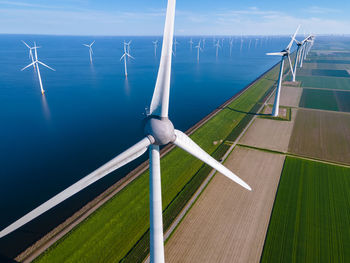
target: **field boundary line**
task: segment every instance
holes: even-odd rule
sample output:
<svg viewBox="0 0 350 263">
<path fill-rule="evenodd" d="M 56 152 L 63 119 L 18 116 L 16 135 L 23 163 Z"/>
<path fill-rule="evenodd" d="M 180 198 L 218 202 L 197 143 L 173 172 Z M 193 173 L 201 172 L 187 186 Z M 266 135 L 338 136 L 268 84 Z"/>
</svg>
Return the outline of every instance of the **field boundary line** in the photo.
<svg viewBox="0 0 350 263">
<path fill-rule="evenodd" d="M 237 144 L 237 146 L 241 146 L 240 147 L 252 149 L 270 153 L 284 155 L 287 157 L 293 157 L 305 160 L 317 162 L 332 165 L 339 166 L 341 167 L 350 168 L 350 164 L 339 162 L 328 160 L 321 159 L 304 155 L 297 154 L 289 152 L 283 152 L 269 149 L 265 148 L 258 147 L 242 144 Z"/>
</svg>

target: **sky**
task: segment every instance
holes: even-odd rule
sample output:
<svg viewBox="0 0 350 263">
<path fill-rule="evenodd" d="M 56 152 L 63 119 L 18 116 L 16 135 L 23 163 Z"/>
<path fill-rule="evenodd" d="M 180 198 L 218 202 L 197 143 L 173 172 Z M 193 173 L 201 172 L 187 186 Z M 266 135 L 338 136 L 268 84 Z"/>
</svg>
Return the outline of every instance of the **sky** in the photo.
<svg viewBox="0 0 350 263">
<path fill-rule="evenodd" d="M 303 0 L 286 1 L 268 0 L 247 0 L 243 1 L 227 0 L 178 0 L 176 8 L 175 34 L 180 35 L 287 35 L 294 32 L 298 24 L 302 25 L 300 33 L 329 34 L 350 34 L 350 0 L 317 1 Z M 12 0 L 4 1 L 0 0 L 0 33 L 13 34 L 37 34 L 72 35 L 161 35 L 163 30 L 167 0 L 19 0 Z"/>
</svg>

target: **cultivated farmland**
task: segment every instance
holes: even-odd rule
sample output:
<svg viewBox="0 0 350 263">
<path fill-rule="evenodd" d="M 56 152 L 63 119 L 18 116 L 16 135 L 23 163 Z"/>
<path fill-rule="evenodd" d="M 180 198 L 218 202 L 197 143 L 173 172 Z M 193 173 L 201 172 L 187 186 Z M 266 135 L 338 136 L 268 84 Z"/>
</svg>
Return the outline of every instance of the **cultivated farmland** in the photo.
<svg viewBox="0 0 350 263">
<path fill-rule="evenodd" d="M 282 86 L 281 90 L 280 99 L 280 104 L 281 106 L 298 107 L 299 105 L 300 98 L 302 93 L 302 88 L 297 88 L 285 86 Z M 271 104 L 275 103 L 274 102 L 275 96 L 274 94 L 269 101 L 268 103 Z"/>
<path fill-rule="evenodd" d="M 329 112 L 314 110 L 299 109 L 298 111 L 289 145 L 289 152 L 304 156 L 344 163 L 350 163 L 350 115 L 346 113 Z"/>
<path fill-rule="evenodd" d="M 303 107 L 308 108 L 328 110 L 339 111 L 350 112 L 350 92 L 346 91 L 327 90 L 313 89 L 304 89 L 301 98 L 299 107 Z"/>
<path fill-rule="evenodd" d="M 299 107 L 318 109 L 329 110 L 338 111 L 338 107 L 335 95 L 333 94 L 336 93 L 332 90 L 309 89 L 304 89 L 301 97 Z"/>
<path fill-rule="evenodd" d="M 350 78 L 327 77 L 314 76 L 297 76 L 297 80 L 302 82 L 302 87 L 311 87 L 323 89 L 335 89 L 346 90 L 350 90 Z"/>
<path fill-rule="evenodd" d="M 278 183 L 285 156 L 245 148 L 237 147 L 224 164 L 245 180 L 253 188 L 251 192 L 247 191 L 220 174 L 216 175 L 178 227 L 165 246 L 166 262 L 242 262 L 258 262 L 260 258 Z"/>
<path fill-rule="evenodd" d="M 284 152 L 288 151 L 288 146 L 291 135 L 292 134 L 295 117 L 297 114 L 297 109 L 292 109 L 291 121 L 279 121 L 271 119 L 257 118 L 255 119 L 253 124 L 247 131 L 239 143 L 245 145 L 266 149 Z"/>
<path fill-rule="evenodd" d="M 287 157 L 285 163 L 278 190 L 267 235 L 261 260 L 262 263 L 280 262 L 350 262 L 350 251 L 349 247 L 350 241 L 350 168 L 346 168 L 332 165 L 289 157 Z"/>
</svg>

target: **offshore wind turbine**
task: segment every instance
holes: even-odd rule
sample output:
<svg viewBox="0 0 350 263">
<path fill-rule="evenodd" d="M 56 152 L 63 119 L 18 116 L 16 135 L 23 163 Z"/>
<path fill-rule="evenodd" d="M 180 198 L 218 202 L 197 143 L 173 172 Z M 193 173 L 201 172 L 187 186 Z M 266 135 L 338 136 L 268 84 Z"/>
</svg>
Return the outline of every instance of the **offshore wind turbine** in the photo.
<svg viewBox="0 0 350 263">
<path fill-rule="evenodd" d="M 201 40 L 199 40 L 199 42 L 197 46 L 194 47 L 197 48 L 197 61 L 199 64 L 199 59 L 200 51 L 202 51 L 201 44 Z"/>
<path fill-rule="evenodd" d="M 147 117 L 144 131 L 146 136 L 140 141 L 107 163 L 52 198 L 27 214 L 0 232 L 0 238 L 1 238 L 19 228 L 32 220 L 110 173 L 143 155 L 148 149 L 150 161 L 150 262 L 154 263 L 164 263 L 164 245 L 163 234 L 162 211 L 161 177 L 160 162 L 160 146 L 172 143 L 204 162 L 243 187 L 249 190 L 252 190 L 247 184 L 219 162 L 212 157 L 203 150 L 189 137 L 181 131 L 175 129 L 168 117 L 169 100 L 171 69 L 173 39 L 175 11 L 175 4 L 176 0 L 168 0 L 160 64 L 155 87 L 150 107 L 150 113 Z"/>
<path fill-rule="evenodd" d="M 232 52 L 233 42 L 233 38 L 231 38 L 229 42 L 230 48 L 230 58 L 232 56 Z"/>
<path fill-rule="evenodd" d="M 154 41 L 151 42 L 154 44 L 154 52 L 155 58 L 157 53 L 158 40 Z"/>
<path fill-rule="evenodd" d="M 85 46 L 89 48 L 90 63 L 92 63 L 92 53 L 93 55 L 92 45 L 94 44 L 95 40 L 89 45 L 90 44 L 82 44 Z"/>
<path fill-rule="evenodd" d="M 189 42 L 190 44 L 190 49 L 192 52 L 193 43 L 194 43 L 192 39 L 192 37 Z"/>
<path fill-rule="evenodd" d="M 283 73 L 284 61 L 285 57 L 287 57 L 289 61 L 290 67 L 292 74 L 294 74 L 292 65 L 290 57 L 290 49 L 294 41 L 296 35 L 300 27 L 300 25 L 299 25 L 296 30 L 290 42 L 285 49 L 280 52 L 271 53 L 267 53 L 267 55 L 276 55 L 281 56 L 281 62 L 279 75 L 278 84 L 276 90 L 275 98 L 272 112 L 272 116 L 277 117 L 279 113 L 279 104 L 281 87 L 282 83 Z"/>
<path fill-rule="evenodd" d="M 129 47 L 130 44 L 130 42 L 128 43 L 124 42 L 124 54 L 121 56 L 120 61 L 123 59 L 124 59 L 124 63 L 125 75 L 126 79 L 128 74 L 127 69 L 127 57 L 134 59 L 134 57 L 132 57 L 129 53 L 129 48 L 128 49 L 127 46 Z"/>
<path fill-rule="evenodd" d="M 218 49 L 221 47 L 219 43 L 219 39 L 215 45 L 216 49 L 216 58 L 218 58 Z"/>
<path fill-rule="evenodd" d="M 52 68 L 42 62 L 38 60 L 37 49 L 36 43 L 34 41 L 34 48 L 33 46 L 34 51 L 34 55 L 33 62 L 28 65 L 20 70 L 22 71 L 31 66 L 34 66 L 34 70 L 36 68 L 37 73 L 39 81 L 41 92 L 43 95 L 45 91 L 44 92 L 42 81 L 40 72 L 39 65 L 40 64 L 48 68 L 53 71 L 55 71 L 56 70 Z"/>
<path fill-rule="evenodd" d="M 179 41 L 178 43 L 175 37 L 174 44 L 174 55 L 176 56 L 177 53 L 176 52 L 177 49 L 176 48 L 179 43 Z"/>
<path fill-rule="evenodd" d="M 29 49 L 29 57 L 31 60 L 32 61 L 34 69 L 35 69 L 35 63 L 33 63 L 34 62 L 34 58 L 32 50 L 37 49 L 35 48 L 40 48 L 38 47 L 30 47 L 25 41 L 21 40 L 25 46 Z"/>
</svg>

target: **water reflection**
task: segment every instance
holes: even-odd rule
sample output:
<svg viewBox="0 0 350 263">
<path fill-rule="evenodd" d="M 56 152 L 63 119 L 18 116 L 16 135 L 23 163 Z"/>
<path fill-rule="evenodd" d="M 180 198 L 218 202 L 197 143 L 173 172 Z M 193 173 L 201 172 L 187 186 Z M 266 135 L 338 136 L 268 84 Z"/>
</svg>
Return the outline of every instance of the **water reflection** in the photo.
<svg viewBox="0 0 350 263">
<path fill-rule="evenodd" d="M 130 87 L 129 82 L 127 78 L 126 77 L 124 83 L 124 87 L 125 95 L 128 97 L 130 97 Z"/>
<path fill-rule="evenodd" d="M 44 94 L 40 97 L 42 97 L 42 104 L 44 115 L 46 119 L 46 120 L 50 120 L 50 112 L 47 102 L 45 94 Z"/>
</svg>

